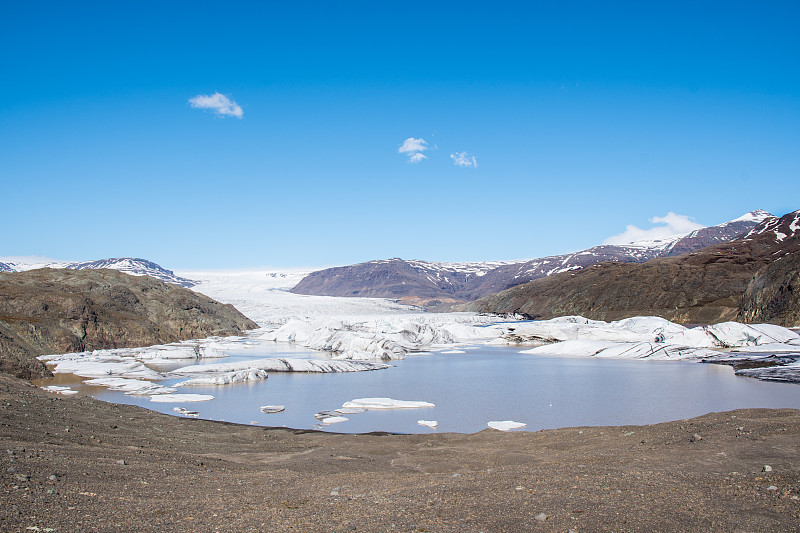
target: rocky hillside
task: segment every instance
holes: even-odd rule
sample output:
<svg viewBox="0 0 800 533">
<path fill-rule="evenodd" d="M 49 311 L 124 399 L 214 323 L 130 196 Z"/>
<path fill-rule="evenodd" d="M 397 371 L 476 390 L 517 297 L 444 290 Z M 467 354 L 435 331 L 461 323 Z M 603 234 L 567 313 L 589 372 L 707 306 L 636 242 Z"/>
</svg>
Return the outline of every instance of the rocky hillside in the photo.
<svg viewBox="0 0 800 533">
<path fill-rule="evenodd" d="M 601 262 L 642 263 L 655 258 L 677 255 L 735 239 L 754 229 L 758 224 L 773 216 L 762 210 L 756 210 L 736 219 L 716 226 L 704 228 L 676 238 L 617 245 L 601 245 L 578 252 L 518 262 L 468 263 L 442 263 L 397 259 L 381 260 L 323 270 L 311 273 L 292 289 L 293 293 L 332 296 L 355 296 L 441 300 L 454 300 L 469 301 L 534 280 L 563 272 L 575 271 Z"/>
<path fill-rule="evenodd" d="M 749 285 L 742 299 L 740 317 L 745 321 L 754 323 L 763 322 L 770 322 L 785 326 L 795 327 L 800 326 L 800 251 L 796 250 L 777 260 L 757 273 Z"/>
<path fill-rule="evenodd" d="M 603 263 L 575 272 L 567 272 L 536 280 L 483 298 L 465 307 L 469 310 L 496 313 L 521 313 L 537 319 L 576 314 L 595 319 L 612 320 L 638 315 L 656 315 L 682 323 L 709 323 L 740 318 L 750 321 L 766 321 L 792 326 L 798 325 L 793 314 L 798 307 L 796 256 L 800 247 L 800 211 L 780 217 L 772 217 L 759 224 L 744 239 L 705 248 L 699 251 L 675 257 L 657 258 L 643 264 L 621 263 Z"/>
<path fill-rule="evenodd" d="M 113 270 L 78 270 L 46 268 L 16 273 L 0 273 L 0 371 L 29 379 L 50 374 L 34 356 L 106 348 L 143 346 L 209 336 L 238 334 L 258 326 L 232 307 L 186 289 L 143 276 L 133 276 Z"/>
</svg>

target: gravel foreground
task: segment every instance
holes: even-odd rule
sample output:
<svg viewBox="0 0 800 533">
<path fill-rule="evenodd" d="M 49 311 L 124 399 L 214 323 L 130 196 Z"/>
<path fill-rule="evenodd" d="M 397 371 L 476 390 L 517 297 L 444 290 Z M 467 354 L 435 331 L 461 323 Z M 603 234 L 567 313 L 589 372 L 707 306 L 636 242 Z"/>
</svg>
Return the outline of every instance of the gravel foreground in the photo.
<svg viewBox="0 0 800 533">
<path fill-rule="evenodd" d="M 0 478 L 1 482 L 0 531 L 256 531 L 363 532 L 668 531 L 800 531 L 800 410 L 753 409 L 711 414 L 694 419 L 644 426 L 568 428 L 535 432 L 411 435 L 370 434 L 350 435 L 250 426 L 173 417 L 130 406 L 109 404 L 86 397 L 61 398 L 40 390 L 26 382 L 0 373 Z"/>
</svg>

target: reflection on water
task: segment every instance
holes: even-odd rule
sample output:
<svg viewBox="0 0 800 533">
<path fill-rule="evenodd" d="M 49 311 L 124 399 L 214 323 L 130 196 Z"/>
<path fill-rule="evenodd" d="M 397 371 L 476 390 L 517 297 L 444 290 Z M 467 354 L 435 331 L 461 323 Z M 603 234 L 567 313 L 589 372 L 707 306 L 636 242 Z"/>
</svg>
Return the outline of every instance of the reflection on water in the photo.
<svg viewBox="0 0 800 533">
<path fill-rule="evenodd" d="M 345 416 L 350 420 L 324 428 L 329 431 L 346 432 L 390 431 L 406 433 L 453 432 L 475 432 L 486 428 L 491 420 L 513 420 L 526 423 L 524 430 L 574 426 L 640 424 L 681 419 L 717 411 L 751 407 L 800 408 L 800 385 L 764 382 L 736 376 L 730 367 L 686 362 L 642 361 L 549 357 L 520 354 L 517 347 L 479 347 L 459 353 L 420 355 L 394 362 L 391 368 L 379 371 L 333 374 L 301 374 L 273 373 L 263 382 L 219 386 L 185 387 L 178 391 L 214 395 L 215 401 L 180 404 L 156 404 L 144 397 L 130 396 L 98 387 L 72 387 L 106 401 L 133 404 L 171 414 L 176 405 L 199 411 L 201 418 L 299 428 L 318 428 L 315 412 L 334 409 L 355 398 L 378 397 L 433 402 L 434 408 L 373 411 Z M 275 344 L 275 350 L 256 354 L 237 353 L 231 358 L 200 361 L 200 364 L 265 357 L 310 357 L 319 355 L 288 344 Z M 261 405 L 286 405 L 285 411 L 274 415 L 258 412 Z M 49 383 L 75 385 L 81 378 L 62 374 Z M 439 421 L 436 431 L 416 424 L 421 419 Z M 186 360 L 155 368 L 162 371 L 187 364 Z M 182 380 L 176 379 L 160 382 L 169 385 Z"/>
</svg>

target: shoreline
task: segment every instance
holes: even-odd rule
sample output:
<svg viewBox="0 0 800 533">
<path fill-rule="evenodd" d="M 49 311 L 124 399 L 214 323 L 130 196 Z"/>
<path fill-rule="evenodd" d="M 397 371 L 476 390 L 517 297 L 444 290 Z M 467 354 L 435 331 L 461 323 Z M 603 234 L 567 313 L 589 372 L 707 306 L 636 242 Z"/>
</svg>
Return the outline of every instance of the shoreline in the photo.
<svg viewBox="0 0 800 533">
<path fill-rule="evenodd" d="M 156 531 L 170 528 L 201 531 L 540 531 L 751 530 L 796 531 L 800 513 L 800 410 L 746 409 L 645 426 L 591 427 L 505 433 L 487 430 L 471 434 L 396 435 L 388 434 L 341 434 L 185 419 L 83 397 L 59 398 L 19 379 L 0 374 L 1 467 L 4 504 L 0 509 L 0 529 L 7 531 L 45 530 Z"/>
</svg>

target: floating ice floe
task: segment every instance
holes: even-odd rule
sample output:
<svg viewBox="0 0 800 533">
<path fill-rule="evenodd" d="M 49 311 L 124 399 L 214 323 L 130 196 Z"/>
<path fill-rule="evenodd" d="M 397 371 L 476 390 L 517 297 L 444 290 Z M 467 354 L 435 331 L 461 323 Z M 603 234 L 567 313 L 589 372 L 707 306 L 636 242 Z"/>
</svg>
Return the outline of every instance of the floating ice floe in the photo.
<svg viewBox="0 0 800 533">
<path fill-rule="evenodd" d="M 49 392 L 68 396 L 78 394 L 78 391 L 73 390 L 67 386 L 63 386 L 52 385 L 48 386 L 40 387 L 44 390 Z"/>
<path fill-rule="evenodd" d="M 358 407 L 352 407 L 344 408 L 346 407 L 343 407 L 335 409 L 335 412 L 342 414 L 358 414 L 362 413 L 366 411 L 366 409 Z"/>
<path fill-rule="evenodd" d="M 108 387 L 109 390 L 122 391 L 128 395 L 141 395 L 143 396 L 157 394 L 170 394 L 176 392 L 177 389 L 160 385 L 149 381 L 135 379 L 115 377 L 97 378 L 85 380 L 84 384 Z"/>
<path fill-rule="evenodd" d="M 272 414 L 281 412 L 285 410 L 285 405 L 267 405 L 259 407 L 259 411 L 266 414 Z"/>
<path fill-rule="evenodd" d="M 152 402 L 165 403 L 190 402 L 194 402 L 209 401 L 214 399 L 214 396 L 210 395 L 196 394 L 183 394 L 178 393 L 174 394 L 163 394 L 153 395 L 149 397 Z"/>
<path fill-rule="evenodd" d="M 195 418 L 199 417 L 199 412 L 189 410 L 183 407 L 174 407 L 172 411 L 176 412 L 181 415 Z"/>
<path fill-rule="evenodd" d="M 225 373 L 252 370 L 261 370 L 271 372 L 304 372 L 327 373 L 368 371 L 388 368 L 388 365 L 379 363 L 363 361 L 315 360 L 307 359 L 280 358 L 267 358 L 263 359 L 251 360 L 237 362 L 186 366 L 175 370 L 170 374 L 192 374 L 215 373 Z"/>
<path fill-rule="evenodd" d="M 203 377 L 190 379 L 176 384 L 176 386 L 191 386 L 214 385 L 225 385 L 235 383 L 266 380 L 269 377 L 266 371 L 258 369 L 246 369 L 238 371 L 228 372 L 210 377 Z"/>
<path fill-rule="evenodd" d="M 431 428 L 436 428 L 438 425 L 438 421 L 420 420 L 417 421 L 418 425 L 425 426 Z"/>
<path fill-rule="evenodd" d="M 53 370 L 54 373 L 72 373 L 78 376 L 91 378 L 111 376 L 151 379 L 161 379 L 163 376 L 159 373 L 147 367 L 142 363 L 137 361 L 117 362 L 100 362 L 89 360 L 76 359 L 58 362 Z"/>
<path fill-rule="evenodd" d="M 343 408 L 360 408 L 368 410 L 373 409 L 392 409 L 415 408 L 436 407 L 433 403 L 421 401 L 415 401 L 397 400 L 389 398 L 362 398 L 343 403 Z"/>
<path fill-rule="evenodd" d="M 506 421 L 492 421 L 488 422 L 488 427 L 496 430 L 503 431 L 508 431 L 512 429 L 517 429 L 528 425 L 524 423 L 508 420 Z"/>
<path fill-rule="evenodd" d="M 322 424 L 327 425 L 344 422 L 349 420 L 348 418 L 341 416 L 331 416 L 333 417 L 328 417 L 321 420 Z"/>
<path fill-rule="evenodd" d="M 438 353 L 445 354 L 463 354 L 468 353 L 464 350 L 445 350 Z"/>
<path fill-rule="evenodd" d="M 736 371 L 736 374 L 768 381 L 795 383 L 800 383 L 800 362 L 795 362 L 784 365 L 761 368 L 740 369 Z"/>
</svg>

